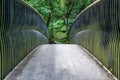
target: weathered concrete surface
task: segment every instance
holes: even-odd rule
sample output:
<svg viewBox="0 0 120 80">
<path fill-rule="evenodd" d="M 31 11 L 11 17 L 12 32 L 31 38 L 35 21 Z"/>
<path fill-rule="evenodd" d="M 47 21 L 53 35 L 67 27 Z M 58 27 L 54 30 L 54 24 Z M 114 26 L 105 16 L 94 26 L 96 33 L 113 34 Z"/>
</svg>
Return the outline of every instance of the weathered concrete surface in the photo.
<svg viewBox="0 0 120 80">
<path fill-rule="evenodd" d="M 103 68 L 98 65 L 94 59 L 84 50 L 77 45 L 71 45 L 63 44 L 65 45 L 59 44 L 55 44 L 57 45 L 42 45 L 37 48 L 18 65 L 6 78 L 5 80 L 114 80 Z"/>
</svg>

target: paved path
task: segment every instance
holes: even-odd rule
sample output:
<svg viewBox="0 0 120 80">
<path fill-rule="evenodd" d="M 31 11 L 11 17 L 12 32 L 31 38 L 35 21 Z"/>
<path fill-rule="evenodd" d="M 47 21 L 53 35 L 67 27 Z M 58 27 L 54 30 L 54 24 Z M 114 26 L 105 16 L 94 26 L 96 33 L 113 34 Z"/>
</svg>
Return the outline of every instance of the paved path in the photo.
<svg viewBox="0 0 120 80">
<path fill-rule="evenodd" d="M 55 44 L 57 45 L 42 45 L 37 48 L 32 52 L 31 52 L 29 56 L 28 56 L 12 71 L 5 80 L 115 80 L 97 63 L 96 62 L 88 53 L 79 46 L 77 45 L 71 45 L 63 44 L 65 45 L 59 44 Z"/>
</svg>

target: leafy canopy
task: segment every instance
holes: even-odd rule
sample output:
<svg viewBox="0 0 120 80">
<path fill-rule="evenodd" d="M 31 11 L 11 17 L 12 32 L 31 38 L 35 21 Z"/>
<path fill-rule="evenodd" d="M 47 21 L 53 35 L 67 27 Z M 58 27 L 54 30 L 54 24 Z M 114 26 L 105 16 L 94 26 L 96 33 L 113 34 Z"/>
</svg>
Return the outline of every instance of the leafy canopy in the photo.
<svg viewBox="0 0 120 80">
<path fill-rule="evenodd" d="M 73 23 L 74 18 L 76 17 L 78 13 L 79 13 L 90 4 L 94 1 L 96 0 L 25 0 L 25 1 L 39 11 L 39 12 L 44 18 L 48 26 L 48 27 L 50 34 L 50 40 L 54 40 L 64 43 L 68 43 L 68 33 L 72 23 Z"/>
</svg>

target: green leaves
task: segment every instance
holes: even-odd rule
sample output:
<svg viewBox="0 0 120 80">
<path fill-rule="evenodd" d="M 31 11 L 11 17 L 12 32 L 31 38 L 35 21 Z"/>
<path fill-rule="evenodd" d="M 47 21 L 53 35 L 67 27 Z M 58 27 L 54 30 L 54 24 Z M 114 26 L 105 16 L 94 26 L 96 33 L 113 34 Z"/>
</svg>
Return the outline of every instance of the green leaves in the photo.
<svg viewBox="0 0 120 80">
<path fill-rule="evenodd" d="M 54 38 L 53 39 L 58 41 L 64 43 L 68 42 L 67 35 L 68 37 L 67 33 L 68 35 L 68 30 L 69 30 L 71 25 L 72 25 L 74 19 L 77 15 L 79 13 L 92 2 L 94 1 L 92 0 L 24 0 L 27 2 L 32 6 L 37 9 L 44 18 L 49 25 L 48 27 L 49 31 L 49 32 L 51 35 L 49 36 L 54 36 L 50 38 Z"/>
</svg>

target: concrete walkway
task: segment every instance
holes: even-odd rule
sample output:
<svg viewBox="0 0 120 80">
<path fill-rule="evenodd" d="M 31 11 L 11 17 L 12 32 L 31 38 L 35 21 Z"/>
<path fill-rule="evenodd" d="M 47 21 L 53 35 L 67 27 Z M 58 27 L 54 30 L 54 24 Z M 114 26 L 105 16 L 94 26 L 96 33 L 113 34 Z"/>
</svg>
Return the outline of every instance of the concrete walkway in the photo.
<svg viewBox="0 0 120 80">
<path fill-rule="evenodd" d="M 42 45 L 38 47 L 29 54 L 14 70 L 7 76 L 5 80 L 114 80 L 112 76 L 102 67 L 92 58 L 90 54 L 89 54 L 83 49 L 80 46 L 76 45 L 61 44 L 57 44 L 55 45 Z"/>
</svg>

